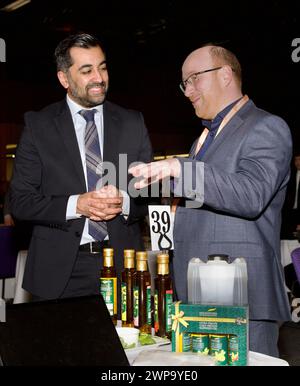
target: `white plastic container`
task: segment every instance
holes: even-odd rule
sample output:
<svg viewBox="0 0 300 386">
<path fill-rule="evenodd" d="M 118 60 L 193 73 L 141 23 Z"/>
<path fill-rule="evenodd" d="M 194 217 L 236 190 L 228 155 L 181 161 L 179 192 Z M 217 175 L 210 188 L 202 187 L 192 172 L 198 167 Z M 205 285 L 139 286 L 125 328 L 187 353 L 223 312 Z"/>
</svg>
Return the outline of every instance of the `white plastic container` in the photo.
<svg viewBox="0 0 300 386">
<path fill-rule="evenodd" d="M 187 276 L 188 284 L 188 302 L 194 304 L 207 304 L 240 306 L 248 304 L 247 285 L 247 266 L 244 258 L 236 258 L 233 262 L 229 262 L 228 255 L 210 255 L 207 262 L 203 262 L 200 258 L 192 258 L 189 263 Z"/>
</svg>

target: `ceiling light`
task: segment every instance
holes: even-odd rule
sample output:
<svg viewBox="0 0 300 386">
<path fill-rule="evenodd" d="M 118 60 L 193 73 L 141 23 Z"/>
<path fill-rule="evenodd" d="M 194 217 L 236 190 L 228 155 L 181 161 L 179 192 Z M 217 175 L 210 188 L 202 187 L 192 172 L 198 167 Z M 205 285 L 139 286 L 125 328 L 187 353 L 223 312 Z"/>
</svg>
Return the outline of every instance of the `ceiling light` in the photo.
<svg viewBox="0 0 300 386">
<path fill-rule="evenodd" d="M 1 11 L 10 12 L 14 11 L 23 6 L 31 2 L 31 0 L 17 0 L 13 2 L 0 9 Z"/>
</svg>

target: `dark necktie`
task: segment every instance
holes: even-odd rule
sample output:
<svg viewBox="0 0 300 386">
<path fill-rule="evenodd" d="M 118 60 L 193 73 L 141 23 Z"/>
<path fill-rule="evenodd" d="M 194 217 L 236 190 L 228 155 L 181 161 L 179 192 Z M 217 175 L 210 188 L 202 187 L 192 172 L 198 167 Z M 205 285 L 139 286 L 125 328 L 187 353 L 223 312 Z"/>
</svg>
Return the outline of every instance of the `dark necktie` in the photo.
<svg viewBox="0 0 300 386">
<path fill-rule="evenodd" d="M 220 125 L 213 127 L 213 124 L 212 127 L 210 129 L 208 128 L 209 131 L 205 139 L 205 140 L 195 158 L 197 160 L 201 160 L 209 147 L 213 141 L 219 126 Z"/>
<path fill-rule="evenodd" d="M 201 160 L 203 157 L 205 153 L 213 141 L 216 134 L 222 122 L 225 117 L 230 111 L 234 106 L 238 102 L 243 98 L 239 98 L 239 99 L 235 101 L 226 107 L 220 112 L 217 115 L 213 120 L 202 120 L 202 125 L 208 129 L 209 131 L 204 142 L 199 151 L 196 155 L 195 158 L 197 160 Z"/>
<path fill-rule="evenodd" d="M 97 129 L 94 119 L 94 114 L 98 111 L 95 109 L 90 110 L 82 110 L 79 112 L 83 117 L 86 121 L 85 136 L 85 147 L 86 167 L 88 187 L 88 191 L 94 191 L 96 188 L 98 183 L 102 176 L 102 159 L 99 140 Z M 102 241 L 107 235 L 107 227 L 106 222 L 102 221 L 96 221 L 88 220 L 89 234 L 96 240 Z"/>
</svg>

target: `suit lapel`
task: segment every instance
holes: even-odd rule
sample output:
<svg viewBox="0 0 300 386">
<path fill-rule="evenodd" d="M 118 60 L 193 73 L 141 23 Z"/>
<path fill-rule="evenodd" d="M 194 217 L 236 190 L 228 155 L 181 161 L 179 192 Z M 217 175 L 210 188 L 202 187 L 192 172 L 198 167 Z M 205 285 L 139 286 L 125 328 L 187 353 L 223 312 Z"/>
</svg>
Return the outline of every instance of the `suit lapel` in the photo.
<svg viewBox="0 0 300 386">
<path fill-rule="evenodd" d="M 103 160 L 111 162 L 116 165 L 118 164 L 119 146 L 118 148 L 120 136 L 120 124 L 119 119 L 112 106 L 110 102 L 105 102 L 103 109 L 103 113 L 104 115 L 103 119 L 104 125 L 104 133 L 103 156 Z"/>
<path fill-rule="evenodd" d="M 77 140 L 73 122 L 70 111 L 68 107 L 66 102 L 63 102 L 62 108 L 60 112 L 54 119 L 56 125 L 59 133 L 66 148 L 66 153 L 71 160 L 74 166 L 76 172 L 78 176 L 82 191 L 86 191 L 86 187 L 84 175 L 80 153 Z"/>
<path fill-rule="evenodd" d="M 241 112 L 245 111 L 245 109 L 249 108 L 253 103 L 252 101 L 248 101 L 232 118 L 223 128 L 214 140 L 204 155 L 202 160 L 204 161 L 211 155 L 209 154 L 215 153 L 221 144 L 229 138 L 233 136 L 234 134 L 242 124 L 243 124 L 244 120 L 241 115 Z"/>
</svg>

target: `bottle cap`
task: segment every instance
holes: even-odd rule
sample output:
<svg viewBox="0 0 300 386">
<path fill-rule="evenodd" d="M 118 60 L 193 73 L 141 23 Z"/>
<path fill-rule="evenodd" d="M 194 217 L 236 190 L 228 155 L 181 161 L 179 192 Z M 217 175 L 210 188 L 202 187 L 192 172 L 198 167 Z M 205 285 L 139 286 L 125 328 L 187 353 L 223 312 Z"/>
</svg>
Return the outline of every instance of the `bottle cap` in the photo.
<svg viewBox="0 0 300 386">
<path fill-rule="evenodd" d="M 169 255 L 167 254 L 158 254 L 157 257 L 157 263 L 162 264 L 168 264 L 169 262 Z"/>
<path fill-rule="evenodd" d="M 106 257 L 111 256 L 113 257 L 114 253 L 114 252 L 113 248 L 104 248 L 103 251 L 103 256 L 108 256 Z"/>
<path fill-rule="evenodd" d="M 167 254 L 163 254 L 163 253 L 157 255 L 157 274 L 160 275 L 168 275 L 169 273 L 169 255 Z"/>
<path fill-rule="evenodd" d="M 125 249 L 124 252 L 124 258 L 134 258 L 135 254 L 135 250 L 133 249 Z"/>
<path fill-rule="evenodd" d="M 135 250 L 131 250 L 127 249 L 129 250 L 124 250 L 124 268 L 126 269 L 130 269 L 135 267 Z"/>
<path fill-rule="evenodd" d="M 145 251 L 139 251 L 137 252 L 136 253 L 136 259 L 139 260 L 148 260 L 147 252 Z"/>
</svg>

